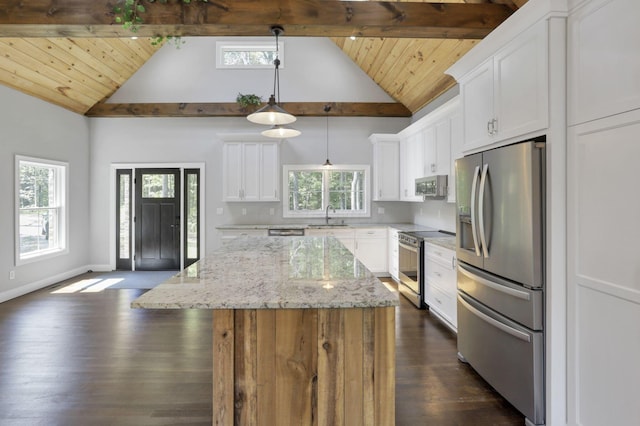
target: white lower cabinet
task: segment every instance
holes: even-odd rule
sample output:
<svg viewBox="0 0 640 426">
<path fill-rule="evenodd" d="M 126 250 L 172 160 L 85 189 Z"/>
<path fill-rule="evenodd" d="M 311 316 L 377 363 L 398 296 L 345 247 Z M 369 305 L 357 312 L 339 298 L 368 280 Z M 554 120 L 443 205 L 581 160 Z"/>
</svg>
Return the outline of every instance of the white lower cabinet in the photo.
<svg viewBox="0 0 640 426">
<path fill-rule="evenodd" d="M 457 288 L 456 265 L 455 251 L 431 243 L 425 242 L 424 264 L 425 280 L 425 300 L 430 310 L 450 328 L 454 331 L 457 331 L 457 313 L 456 296 Z"/>
<path fill-rule="evenodd" d="M 351 253 L 355 253 L 355 240 L 354 242 L 355 233 L 352 228 L 347 228 L 345 229 L 308 229 L 304 232 L 306 236 L 329 237 L 333 237 L 339 240 Z"/>
<path fill-rule="evenodd" d="M 223 244 L 237 238 L 244 237 L 264 237 L 268 236 L 268 231 L 265 229 L 253 229 L 239 230 L 236 229 L 232 230 L 224 230 L 220 231 L 221 233 L 221 240 Z"/>
<path fill-rule="evenodd" d="M 394 280 L 399 282 L 399 257 L 398 236 L 399 230 L 394 228 L 389 228 L 388 233 L 388 271 L 390 275 Z"/>
<path fill-rule="evenodd" d="M 355 255 L 373 274 L 386 274 L 388 269 L 387 248 L 387 228 L 355 228 Z"/>
<path fill-rule="evenodd" d="M 640 109 L 569 128 L 568 140 L 567 231 L 567 310 L 568 425 L 637 425 L 640 412 L 634 402 L 637 398 L 640 380 L 640 365 L 636 362 L 640 353 L 640 275 L 638 245 L 640 238 L 640 197 L 638 197 L 637 160 L 640 156 Z"/>
<path fill-rule="evenodd" d="M 345 245 L 366 268 L 376 275 L 384 275 L 388 274 L 387 267 L 387 227 L 382 228 L 369 228 L 315 229 L 307 229 L 305 235 L 325 237 L 330 236 L 336 238 Z"/>
</svg>

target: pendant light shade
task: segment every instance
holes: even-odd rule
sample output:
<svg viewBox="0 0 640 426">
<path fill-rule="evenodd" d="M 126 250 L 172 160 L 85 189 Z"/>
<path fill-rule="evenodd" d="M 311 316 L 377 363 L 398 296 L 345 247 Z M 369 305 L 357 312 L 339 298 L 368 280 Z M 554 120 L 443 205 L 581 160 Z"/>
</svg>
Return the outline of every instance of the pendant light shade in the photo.
<svg viewBox="0 0 640 426">
<path fill-rule="evenodd" d="M 284 109 L 277 105 L 274 95 L 271 95 L 267 105 L 247 116 L 247 119 L 251 122 L 257 124 L 276 126 L 274 125 L 284 125 L 292 123 L 296 121 L 296 117 L 288 113 Z"/>
<path fill-rule="evenodd" d="M 280 63 L 279 56 L 279 51 L 278 36 L 285 31 L 279 26 L 272 26 L 271 33 L 276 37 L 276 49 L 274 63 L 275 70 L 274 75 L 274 88 L 267 105 L 247 116 L 248 120 L 253 123 L 272 126 L 272 128 L 261 132 L 265 136 L 278 138 L 285 137 L 291 137 L 298 136 L 301 132 L 294 129 L 288 129 L 281 126 L 296 122 L 296 117 L 289 113 L 279 106 L 280 95 L 279 94 L 279 67 Z"/>
<path fill-rule="evenodd" d="M 326 157 L 327 157 L 325 162 L 322 167 L 329 167 L 333 166 L 329 159 L 329 111 L 331 110 L 331 106 L 327 104 L 327 105 L 324 106 L 324 110 L 326 114 Z"/>
<path fill-rule="evenodd" d="M 290 138 L 298 136 L 302 133 L 299 130 L 291 128 L 284 127 L 279 125 L 275 125 L 269 129 L 263 131 L 260 133 L 264 136 L 274 138 Z"/>
</svg>

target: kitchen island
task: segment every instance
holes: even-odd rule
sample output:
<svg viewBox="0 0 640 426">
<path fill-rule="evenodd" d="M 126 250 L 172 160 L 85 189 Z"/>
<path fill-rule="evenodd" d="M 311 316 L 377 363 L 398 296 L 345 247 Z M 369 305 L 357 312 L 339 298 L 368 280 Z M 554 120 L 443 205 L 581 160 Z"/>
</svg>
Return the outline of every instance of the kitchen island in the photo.
<svg viewBox="0 0 640 426">
<path fill-rule="evenodd" d="M 395 421 L 395 308 L 398 304 L 398 295 L 379 281 L 337 239 L 305 237 L 267 237 L 263 238 L 238 238 L 132 302 L 134 308 L 161 309 L 212 309 L 213 316 L 213 425 L 316 425 L 393 425 Z"/>
</svg>

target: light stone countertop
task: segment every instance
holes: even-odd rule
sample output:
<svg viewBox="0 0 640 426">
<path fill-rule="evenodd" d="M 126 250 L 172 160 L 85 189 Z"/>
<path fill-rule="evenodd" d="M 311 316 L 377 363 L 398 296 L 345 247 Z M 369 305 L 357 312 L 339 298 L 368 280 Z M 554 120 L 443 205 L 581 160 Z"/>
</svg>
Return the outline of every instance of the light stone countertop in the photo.
<svg viewBox="0 0 640 426">
<path fill-rule="evenodd" d="M 229 224 L 216 226 L 216 229 L 221 230 L 254 230 L 283 229 L 309 229 L 326 228 L 321 224 L 310 223 L 308 224 L 294 223 L 296 224 Z M 409 223 L 349 223 L 343 226 L 339 225 L 336 228 L 364 228 L 387 227 L 396 229 L 407 232 L 418 231 L 435 231 L 437 229 L 426 226 Z"/>
<path fill-rule="evenodd" d="M 427 238 L 426 237 L 425 242 L 440 246 L 446 248 L 455 252 L 456 250 L 456 239 L 455 235 L 450 237 L 434 238 Z"/>
<path fill-rule="evenodd" d="M 353 308 L 395 306 L 399 304 L 398 293 L 388 288 L 369 271 L 334 237 L 245 237 L 235 239 L 224 246 L 133 301 L 131 307 L 136 308 L 159 309 L 271 309 L 294 308 Z"/>
</svg>

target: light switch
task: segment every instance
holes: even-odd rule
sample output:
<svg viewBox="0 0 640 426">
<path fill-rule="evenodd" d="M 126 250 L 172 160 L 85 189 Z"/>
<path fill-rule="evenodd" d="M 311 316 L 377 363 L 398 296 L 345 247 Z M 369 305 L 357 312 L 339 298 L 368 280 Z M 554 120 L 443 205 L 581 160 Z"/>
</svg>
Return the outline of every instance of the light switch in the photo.
<svg viewBox="0 0 640 426">
<path fill-rule="evenodd" d="M 217 208 L 216 212 L 217 214 L 218 215 L 222 215 L 223 213 L 223 208 Z"/>
</svg>

